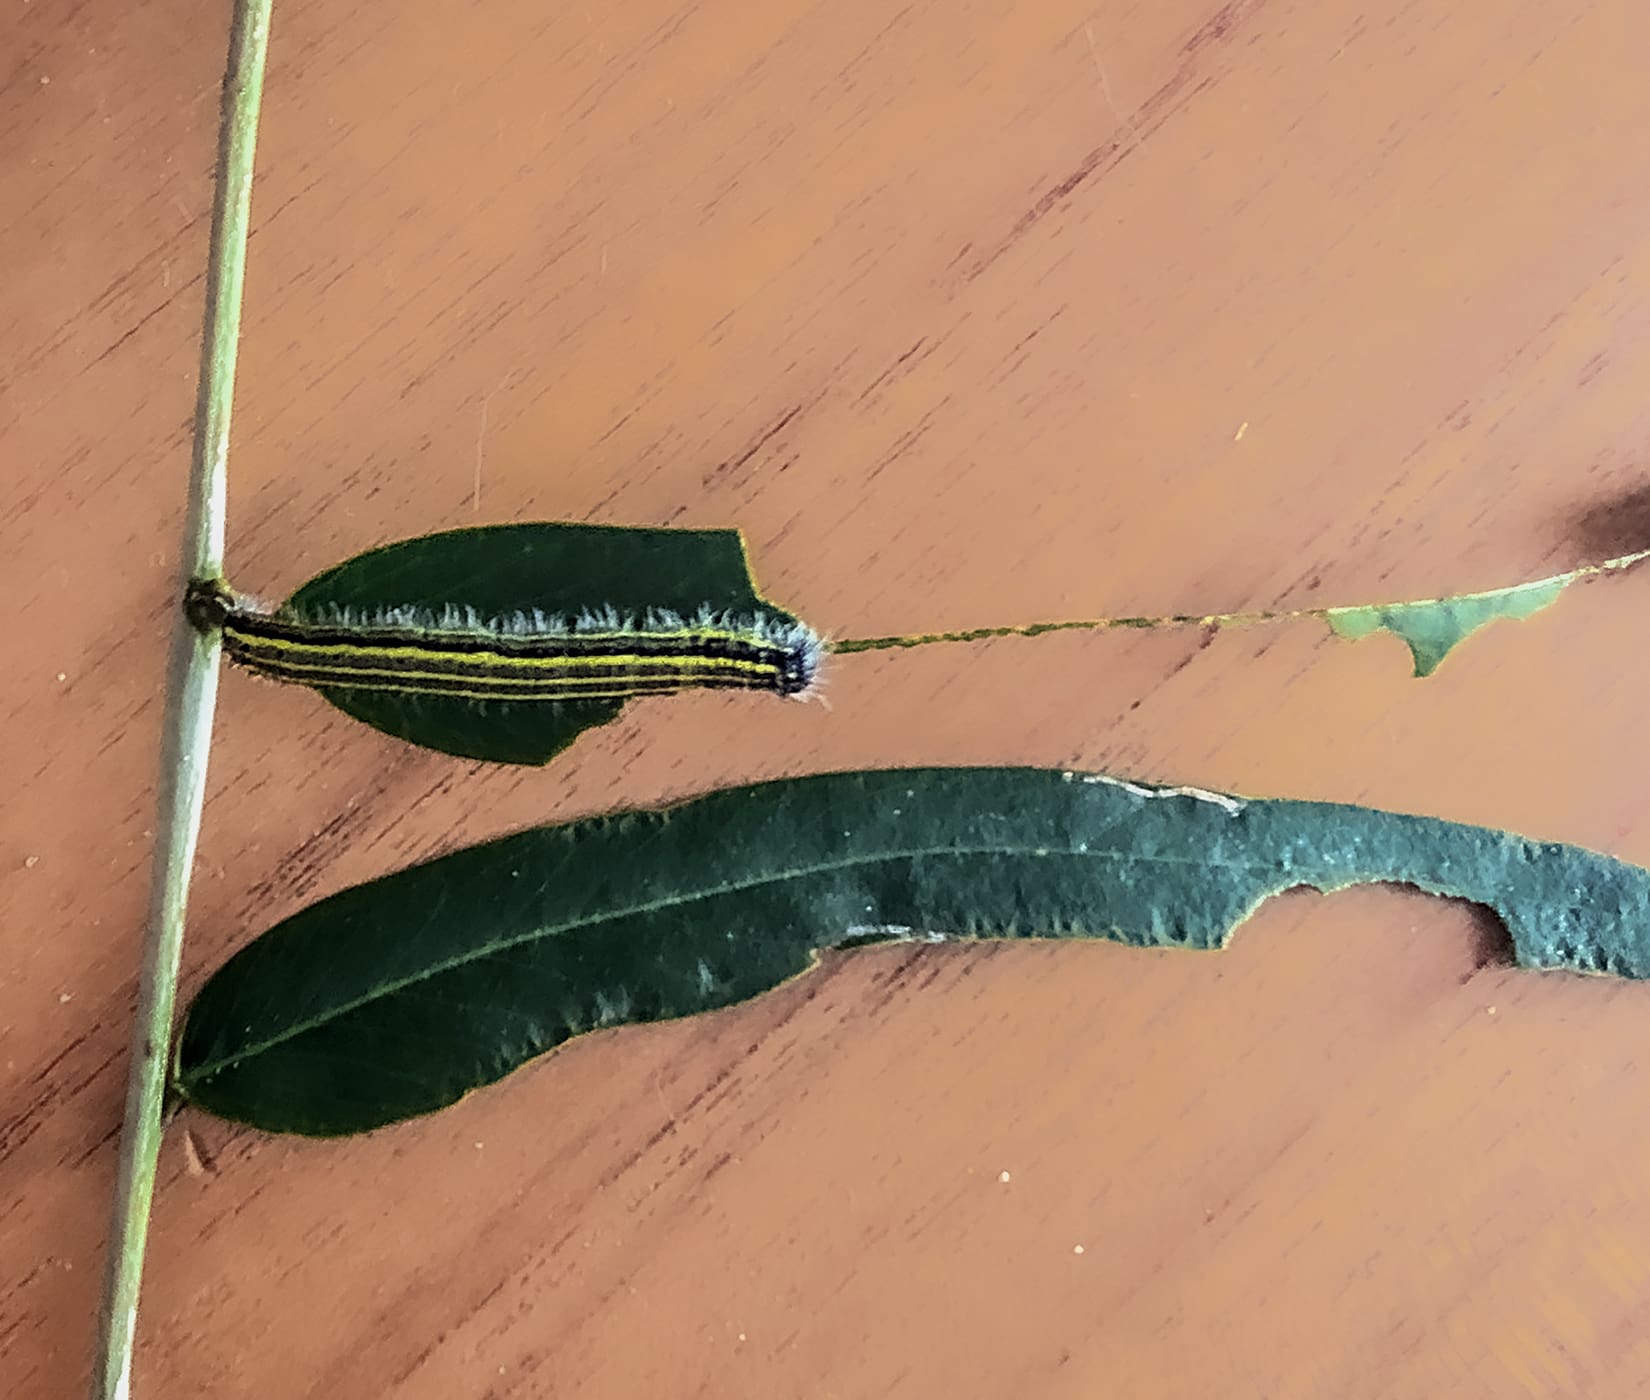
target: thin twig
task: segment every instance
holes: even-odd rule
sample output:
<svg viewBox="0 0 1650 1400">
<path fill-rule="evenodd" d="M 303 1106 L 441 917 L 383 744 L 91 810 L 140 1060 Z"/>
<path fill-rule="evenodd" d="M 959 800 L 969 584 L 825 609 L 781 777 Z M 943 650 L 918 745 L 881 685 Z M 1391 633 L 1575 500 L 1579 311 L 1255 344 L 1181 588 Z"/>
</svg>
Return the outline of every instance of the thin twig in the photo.
<svg viewBox="0 0 1650 1400">
<path fill-rule="evenodd" d="M 97 1360 L 90 1391 L 95 1400 L 124 1400 L 128 1395 L 139 1289 L 162 1130 L 168 1059 L 189 879 L 199 830 L 217 685 L 220 637 L 216 629 L 198 630 L 178 610 L 174 627 L 149 913 L 132 1047 Z M 183 563 L 187 579 L 220 577 L 223 571 L 227 459 L 256 136 L 272 0 L 236 0 L 224 88 L 200 375 Z"/>
</svg>

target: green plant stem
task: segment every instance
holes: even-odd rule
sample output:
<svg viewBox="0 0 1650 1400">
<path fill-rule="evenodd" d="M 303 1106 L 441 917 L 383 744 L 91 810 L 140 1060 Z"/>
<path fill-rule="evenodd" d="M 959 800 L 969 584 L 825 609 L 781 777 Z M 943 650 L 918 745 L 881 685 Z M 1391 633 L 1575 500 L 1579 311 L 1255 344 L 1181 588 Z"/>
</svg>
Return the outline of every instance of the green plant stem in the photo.
<svg viewBox="0 0 1650 1400">
<path fill-rule="evenodd" d="M 97 1359 L 90 1390 L 95 1400 L 124 1400 L 128 1397 L 138 1298 L 162 1130 L 169 1050 L 190 874 L 199 830 L 219 667 L 220 637 L 216 630 L 197 631 L 178 608 L 175 615 L 150 902 L 131 1055 Z M 199 387 L 183 561 L 186 579 L 220 577 L 223 570 L 228 449 L 255 147 L 272 0 L 236 0 L 224 88 Z"/>
</svg>

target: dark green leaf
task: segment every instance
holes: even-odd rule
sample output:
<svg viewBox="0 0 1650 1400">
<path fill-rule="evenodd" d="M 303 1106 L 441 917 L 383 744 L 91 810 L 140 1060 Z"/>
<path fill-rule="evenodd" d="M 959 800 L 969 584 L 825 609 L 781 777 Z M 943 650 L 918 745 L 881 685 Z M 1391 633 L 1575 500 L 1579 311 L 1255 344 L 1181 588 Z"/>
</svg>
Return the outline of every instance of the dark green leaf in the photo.
<svg viewBox="0 0 1650 1400">
<path fill-rule="evenodd" d="M 188 1012 L 175 1065 L 178 1090 L 206 1110 L 273 1130 L 329 1135 L 359 1131 L 442 1107 L 582 1031 L 688 1015 L 748 999 L 811 967 L 817 950 L 891 938 L 1098 937 L 1151 947 L 1217 948 L 1266 896 L 1300 885 L 1328 891 L 1363 882 L 1396 881 L 1489 906 L 1508 926 L 1520 964 L 1642 977 L 1650 973 L 1650 872 L 1578 848 L 1430 819 L 1320 803 L 1238 799 L 1040 770 L 956 769 L 845 773 L 729 790 L 675 807 L 521 832 L 343 892 L 289 918 L 234 957 L 208 982 Z"/>
<path fill-rule="evenodd" d="M 361 609 L 419 607 L 439 612 L 444 607 L 469 608 L 484 616 L 536 611 L 567 616 L 609 607 L 623 614 L 665 609 L 691 615 L 706 606 L 722 611 L 749 612 L 758 608 L 779 619 L 789 616 L 760 598 L 751 579 L 741 537 L 734 530 L 688 530 L 537 523 L 460 529 L 384 546 L 342 563 L 301 586 L 286 605 L 308 612 L 335 606 Z M 516 704 L 332 689 L 321 692 L 338 709 L 400 739 L 461 756 L 524 764 L 543 764 L 587 729 L 614 719 L 621 701 Z"/>
</svg>

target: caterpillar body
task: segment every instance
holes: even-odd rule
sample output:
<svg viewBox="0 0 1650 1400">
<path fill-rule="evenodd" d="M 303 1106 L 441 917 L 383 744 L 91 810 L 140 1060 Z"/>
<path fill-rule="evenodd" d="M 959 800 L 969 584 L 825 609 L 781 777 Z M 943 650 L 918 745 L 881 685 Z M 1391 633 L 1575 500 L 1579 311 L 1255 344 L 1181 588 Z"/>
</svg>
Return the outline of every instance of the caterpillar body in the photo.
<svg viewBox="0 0 1650 1400">
<path fill-rule="evenodd" d="M 625 699 L 692 688 L 731 688 L 769 691 L 783 696 L 806 697 L 816 686 L 825 644 L 809 627 L 788 617 L 705 609 L 691 616 L 660 610 L 629 617 L 604 609 L 565 618 L 529 610 L 492 618 L 464 608 L 331 608 L 310 613 L 288 608 L 268 609 L 216 580 L 191 584 L 185 607 L 197 627 L 221 627 L 225 653 L 240 666 L 272 679 L 318 688 L 436 696 L 479 701 L 554 702 Z"/>
</svg>

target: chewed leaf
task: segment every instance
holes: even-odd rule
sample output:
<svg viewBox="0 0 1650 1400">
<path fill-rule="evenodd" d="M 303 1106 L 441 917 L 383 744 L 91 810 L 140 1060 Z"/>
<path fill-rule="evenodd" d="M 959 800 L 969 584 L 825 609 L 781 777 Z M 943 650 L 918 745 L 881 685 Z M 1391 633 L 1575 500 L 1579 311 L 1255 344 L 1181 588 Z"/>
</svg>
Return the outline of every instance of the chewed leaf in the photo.
<svg viewBox="0 0 1650 1400">
<path fill-rule="evenodd" d="M 1438 599 L 1326 608 L 1321 607 L 1217 613 L 1120 616 L 982 627 L 962 631 L 836 639 L 829 649 L 840 654 L 966 642 L 999 637 L 1033 637 L 1058 631 L 1102 631 L 1115 628 L 1152 629 L 1176 627 L 1229 628 L 1271 624 L 1303 618 L 1323 618 L 1337 635 L 1355 640 L 1388 629 L 1408 644 L 1418 677 L 1431 674 L 1452 648 L 1477 629 L 1498 618 L 1524 619 L 1551 604 L 1569 584 L 1581 579 L 1628 570 L 1650 558 L 1650 548 L 1579 567 L 1560 575 L 1499 589 Z"/>
<path fill-rule="evenodd" d="M 1578 848 L 1443 821 L 1323 803 L 1238 799 L 1191 789 L 1153 789 L 1108 778 L 1029 769 L 944 769 L 843 773 L 728 790 L 677 806 L 525 831 L 345 891 L 287 919 L 237 954 L 203 987 L 186 1016 L 175 1060 L 175 1088 L 202 1109 L 272 1130 L 327 1135 L 361 1131 L 442 1107 L 578 1034 L 606 1026 L 686 1016 L 743 1001 L 810 969 L 820 950 L 902 938 L 1104 938 L 1149 948 L 1218 949 L 1264 898 L 1299 885 L 1329 891 L 1364 882 L 1400 882 L 1488 906 L 1505 922 L 1522 966 L 1650 976 L 1650 871 Z"/>
<path fill-rule="evenodd" d="M 1336 635 L 1356 640 L 1386 629 L 1404 641 L 1413 656 L 1415 677 L 1430 676 L 1451 650 L 1473 632 L 1497 619 L 1524 620 L 1554 603 L 1575 575 L 1566 575 L 1507 588 L 1437 600 L 1364 607 L 1329 609 L 1322 614 Z"/>
<path fill-rule="evenodd" d="M 613 720 L 628 694 L 667 690 L 686 668 L 671 670 L 654 637 L 637 643 L 648 654 L 625 677 L 604 653 L 602 675 L 555 676 L 556 684 L 586 684 L 586 696 L 546 699 L 546 672 L 531 672 L 517 659 L 536 620 L 560 636 L 590 634 L 606 618 L 621 630 L 667 619 L 748 618 L 767 635 L 807 632 L 792 617 L 762 600 L 751 578 L 741 538 L 734 530 L 689 530 L 537 523 L 456 530 L 381 547 L 341 564 L 303 585 L 273 617 L 231 614 L 226 631 L 231 656 L 266 673 L 313 685 L 338 709 L 400 739 L 461 756 L 523 764 L 544 764 L 585 730 Z M 336 645 L 336 637 L 371 643 L 364 621 L 376 618 L 422 651 L 385 659 L 365 645 Z M 334 644 L 321 649 L 292 634 L 295 622 L 328 622 Z M 408 677 L 420 655 L 435 661 Z"/>
</svg>

